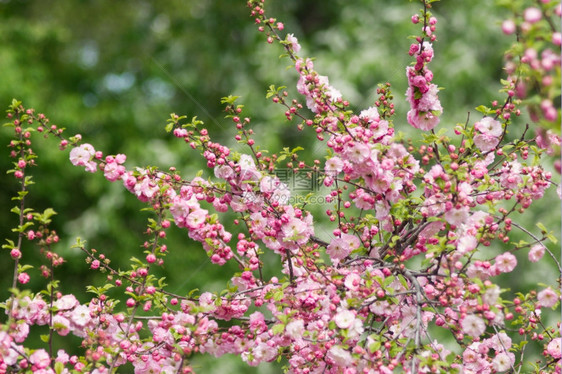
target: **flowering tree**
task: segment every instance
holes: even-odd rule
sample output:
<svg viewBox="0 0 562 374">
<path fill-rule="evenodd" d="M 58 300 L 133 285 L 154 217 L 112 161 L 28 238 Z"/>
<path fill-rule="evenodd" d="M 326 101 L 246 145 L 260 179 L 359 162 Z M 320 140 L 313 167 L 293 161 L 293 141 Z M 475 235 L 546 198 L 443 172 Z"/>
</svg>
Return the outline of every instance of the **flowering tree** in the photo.
<svg viewBox="0 0 562 374">
<path fill-rule="evenodd" d="M 560 35 L 553 20 L 561 14 L 560 4 L 546 0 L 531 6 L 509 3 L 514 15 L 502 24 L 503 33 L 517 35 L 517 41 L 507 53 L 506 75 L 498 100 L 484 104 L 454 127 L 454 137 L 445 135 L 449 125 L 441 123 L 440 88 L 431 70 L 438 20 L 431 14 L 433 0 L 421 0 L 423 8 L 410 19 L 417 31 L 409 50 L 413 63 L 406 68 L 408 113 L 397 118 L 390 84 L 380 84 L 374 106 L 356 113 L 329 80 L 315 70 L 313 60 L 299 56 L 301 48 L 295 35 L 284 33 L 284 24 L 266 14 L 264 0 L 248 0 L 251 16 L 270 44 L 279 43 L 298 74 L 296 86 L 304 100 L 290 98 L 284 87 L 271 86 L 266 96 L 283 107 L 288 120 L 298 120 L 298 130 L 315 131 L 318 141 L 326 147 L 326 160 L 301 161 L 297 149 L 270 154 L 255 143 L 250 118 L 232 95 L 223 99 L 227 114 L 237 129 L 236 141 L 248 148 L 242 154 L 212 140 L 202 121 L 172 114 L 165 129 L 204 157 L 213 177 L 184 178 L 176 169 L 127 168 L 125 154 L 105 155 L 78 135 L 65 137 L 63 129 L 51 124 L 48 119 L 14 100 L 7 113 L 15 136 L 9 146 L 15 167 L 9 172 L 21 186 L 12 209 L 19 221 L 4 245 L 14 262 L 11 296 L 3 305 L 7 316 L 0 331 L 0 372 L 64 373 L 69 372 L 112 373 L 131 364 L 137 373 L 192 372 L 189 359 L 192 354 L 239 355 L 249 366 L 281 359 L 287 371 L 297 373 L 560 372 L 561 342 L 559 327 L 552 326 L 547 311 L 559 305 L 560 262 L 544 243 L 557 240 L 541 223 L 536 230 L 519 225 L 512 217 L 525 211 L 556 182 L 540 161 L 559 152 L 560 138 L 552 131 L 560 120 Z M 106 283 L 88 286 L 91 300 L 83 305 L 74 294 L 64 294 L 55 274 L 64 261 L 55 249 L 60 237 L 50 227 L 55 210 L 36 211 L 26 204 L 33 182 L 30 170 L 38 164 L 31 140 L 35 132 L 58 140 L 61 151 L 70 149 L 70 162 L 122 185 L 151 210 L 143 247 L 126 270 L 114 268 L 107 254 L 78 239 L 74 246 L 84 252 L 89 269 L 106 273 Z M 217 267 L 233 261 L 240 267 L 220 293 L 192 291 L 184 295 L 171 293 L 158 273 L 170 250 L 164 241 L 172 222 L 200 244 Z M 308 195 L 297 201 L 277 170 L 281 169 L 321 183 L 326 191 L 326 218 L 332 225 L 330 236 L 322 237 L 307 206 L 315 196 Z M 517 269 L 517 252 L 526 254 L 529 262 L 553 261 L 559 274 L 532 290 L 507 290 L 509 279 L 501 276 Z M 24 288 L 36 271 L 22 260 L 32 244 L 38 245 L 45 264 L 39 270 L 47 285 L 39 293 Z M 82 337 L 83 355 L 71 355 L 54 345 L 54 335 Z M 393 126 L 407 123 L 424 133 L 419 145 L 399 139 Z M 41 348 L 26 345 L 30 329 L 47 325 Z M 517 120 L 526 110 L 532 115 L 536 134 Z M 278 257 L 279 269 L 265 268 L 269 256 Z M 513 229 L 526 233 L 527 240 L 511 240 Z M 224 217 L 233 211 L 238 218 L 227 224 Z M 532 350 L 543 354 L 528 360 Z M 121 290 L 123 303 L 112 292 Z"/>
</svg>

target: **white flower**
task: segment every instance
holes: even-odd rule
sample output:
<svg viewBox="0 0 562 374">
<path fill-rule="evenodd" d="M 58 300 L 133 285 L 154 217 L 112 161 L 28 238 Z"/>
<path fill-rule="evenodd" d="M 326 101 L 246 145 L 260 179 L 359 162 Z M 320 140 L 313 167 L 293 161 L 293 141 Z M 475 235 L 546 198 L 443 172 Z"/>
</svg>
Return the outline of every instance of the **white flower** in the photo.
<svg viewBox="0 0 562 374">
<path fill-rule="evenodd" d="M 349 290 L 353 291 L 357 291 L 359 288 L 361 284 L 361 277 L 356 273 L 351 273 L 347 275 L 345 279 L 344 284 Z"/>
<path fill-rule="evenodd" d="M 337 366 L 344 367 L 348 367 L 352 361 L 352 357 L 350 353 L 341 346 L 335 344 L 328 352 L 327 357 L 334 361 Z"/>
<path fill-rule="evenodd" d="M 352 311 L 348 310 L 342 310 L 335 315 L 334 320 L 334 321 L 339 328 L 343 329 L 347 329 L 351 327 L 354 323 L 355 319 L 355 315 Z"/>
<path fill-rule="evenodd" d="M 304 331 L 304 321 L 299 319 L 300 320 L 295 320 L 286 325 L 286 335 L 294 339 L 301 337 Z"/>
<path fill-rule="evenodd" d="M 73 311 L 71 315 L 71 318 L 72 322 L 79 326 L 83 327 L 84 326 L 91 320 L 90 311 L 88 307 L 84 305 L 78 305 Z"/>
<path fill-rule="evenodd" d="M 494 137 L 500 137 L 502 133 L 502 126 L 500 122 L 490 117 L 485 117 L 474 125 L 475 129 L 479 131 L 480 133 Z"/>
<path fill-rule="evenodd" d="M 492 368 L 497 372 L 502 372 L 510 369 L 514 360 L 513 353 L 500 353 L 493 359 L 492 364 Z"/>
<path fill-rule="evenodd" d="M 74 166 L 86 166 L 95 154 L 95 150 L 93 146 L 89 144 L 83 144 L 78 147 L 73 148 L 70 153 L 70 160 Z"/>
<path fill-rule="evenodd" d="M 559 297 L 556 292 L 549 287 L 545 289 L 538 293 L 538 299 L 541 305 L 541 306 L 549 308 L 555 306 L 559 299 Z"/>
<path fill-rule="evenodd" d="M 329 159 L 328 159 L 325 164 L 325 171 L 330 175 L 334 175 L 342 171 L 343 169 L 343 161 L 338 157 L 333 157 Z"/>
<path fill-rule="evenodd" d="M 299 43 L 298 44 L 298 39 L 293 35 L 295 34 L 288 34 L 286 38 L 287 42 L 289 42 L 294 53 L 298 53 L 301 49 L 301 47 Z"/>
<path fill-rule="evenodd" d="M 468 220 L 469 216 L 469 207 L 466 206 L 459 209 L 453 208 L 446 212 L 444 216 L 447 222 L 452 225 L 458 226 L 464 223 Z"/>
<path fill-rule="evenodd" d="M 499 142 L 499 138 L 485 134 L 479 134 L 475 136 L 474 137 L 474 143 L 478 149 L 479 148 L 482 152 L 487 152 L 493 150 L 497 146 Z"/>
<path fill-rule="evenodd" d="M 468 315 L 462 320 L 461 324 L 462 332 L 474 338 L 478 337 L 483 334 L 486 328 L 485 323 L 483 319 L 475 315 Z"/>
<path fill-rule="evenodd" d="M 380 117 L 378 111 L 376 107 L 371 107 L 367 109 L 362 111 L 361 112 L 359 116 L 362 119 L 370 123 L 370 122 L 379 120 Z"/>
</svg>

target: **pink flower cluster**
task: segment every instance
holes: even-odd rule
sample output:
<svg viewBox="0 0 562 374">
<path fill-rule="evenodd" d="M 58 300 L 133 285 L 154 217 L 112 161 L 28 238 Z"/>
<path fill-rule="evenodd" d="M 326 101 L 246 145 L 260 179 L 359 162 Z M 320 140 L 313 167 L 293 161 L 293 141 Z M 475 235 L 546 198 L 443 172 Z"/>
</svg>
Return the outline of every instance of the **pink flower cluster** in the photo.
<svg viewBox="0 0 562 374">
<path fill-rule="evenodd" d="M 198 120 L 183 124 L 183 118 L 173 114 L 166 129 L 201 153 L 212 175 L 185 180 L 171 167 L 166 173 L 155 168 L 125 169 L 126 155 L 103 156 L 89 144 L 79 144 L 81 137 L 61 140 L 61 148 L 71 145 L 70 161 L 90 172 L 101 170 L 108 181 L 122 181 L 125 188 L 149 206 L 155 217 L 148 222 L 142 257 L 136 256 L 129 271 L 112 268 L 109 258 L 79 241 L 76 246 L 86 253 L 88 267 L 107 274 L 105 286 L 89 288 L 97 296 L 83 305 L 72 295 L 63 295 L 54 281 L 40 294 L 17 290 L 5 304 L 9 322 L 0 326 L 0 373 L 19 371 L 38 373 L 70 372 L 111 373 L 133 367 L 135 373 L 192 373 L 188 360 L 192 354 L 237 355 L 251 367 L 283 358 L 288 372 L 297 373 L 497 373 L 526 369 L 525 344 L 539 343 L 545 372 L 560 372 L 560 331 L 547 325 L 546 310 L 560 305 L 560 291 L 550 286 L 520 294 L 501 288 L 499 275 L 514 272 L 524 250 L 532 264 L 540 260 L 549 249 L 546 242 L 553 236 L 541 227 L 542 238 L 522 228 L 533 240 L 528 243 L 511 239 L 514 212 L 523 212 L 553 184 L 551 174 L 533 160 L 559 144 L 559 138 L 544 130 L 534 141 L 524 137 L 510 143 L 503 136 L 509 131 L 517 132 L 511 115 L 519 111 L 514 91 L 518 82 L 511 80 L 504 84 L 505 105 L 494 102 L 480 121 L 455 128 L 455 138 L 436 137 L 420 146 L 395 137 L 393 125 L 394 108 L 389 84 L 379 86 L 375 105 L 356 114 L 324 77 L 315 72 L 311 59 L 298 59 L 299 42 L 291 33 L 282 41 L 278 34 L 285 26 L 265 14 L 264 0 L 248 0 L 251 13 L 270 44 L 276 39 L 283 45 L 299 74 L 297 89 L 305 97 L 313 119 L 296 100 L 284 101 L 288 93 L 271 93 L 275 101 L 287 107 L 287 117 L 298 116 L 329 149 L 323 171 L 321 160 L 314 160 L 310 169 L 319 174 L 327 193 L 326 221 L 317 226 L 305 203 L 292 204 L 290 188 L 272 172 L 285 158 L 292 171 L 308 167 L 295 150 L 273 155 L 255 146 L 248 118 L 241 120 L 242 106 L 235 106 L 232 96 L 223 100 L 238 132 L 234 139 L 250 147 L 251 154 L 231 153 L 230 148 L 214 142 Z M 164 243 L 171 220 L 202 246 L 214 264 L 223 265 L 230 260 L 237 268 L 222 291 L 178 295 L 168 291 L 155 268 L 163 264 L 168 248 Z M 428 64 L 432 59 L 436 20 L 429 13 L 432 1 L 422 0 L 425 14 L 411 18 L 415 25 L 423 21 L 422 34 L 409 50 L 417 62 L 408 68 L 409 124 L 426 132 L 437 126 L 442 109 Z M 22 205 L 12 210 L 19 214 L 18 239 L 36 240 L 50 265 L 39 268 L 45 278 L 54 277 L 52 267 L 64 261 L 49 248 L 60 240 L 47 226 L 51 212 L 36 213 Z M 25 167 L 32 161 L 19 120 L 36 121 L 53 136 L 63 137 L 57 127 L 45 127 L 46 119 L 14 103 L 9 112 L 17 139 L 10 144 L 17 180 L 25 191 Z M 84 355 L 71 357 L 63 350 L 52 353 L 52 335 L 81 337 Z M 17 268 L 13 284 L 30 282 L 22 246 L 9 239 L 6 245 Z M 25 347 L 32 326 L 48 326 L 49 350 Z M 547 12 L 537 12 L 538 6 L 521 14 L 530 29 L 540 26 Z M 444 332 L 458 345 L 455 354 L 430 336 Z M 221 221 L 235 213 L 234 238 Z M 122 304 L 111 298 L 114 291 L 123 288 Z M 492 247 L 493 243 L 510 245 L 507 250 Z M 318 229 L 331 223 L 331 232 Z"/>
<path fill-rule="evenodd" d="M 490 373 L 494 372 L 499 373 L 508 371 L 514 368 L 515 362 L 515 355 L 510 350 L 512 346 L 512 340 L 507 334 L 500 332 L 480 342 L 475 342 L 468 346 L 463 353 L 463 364 L 462 368 L 465 372 L 480 373 Z M 468 329 L 473 329 L 480 324 L 478 321 L 465 322 Z M 469 318 L 468 316 L 465 321 Z"/>
<path fill-rule="evenodd" d="M 297 85 L 298 92 L 306 97 L 306 102 L 307 106 L 312 112 L 320 114 L 332 111 L 332 103 L 339 101 L 342 97 L 341 92 L 329 84 L 329 80 L 327 76 L 320 75 L 314 71 L 314 65 L 312 60 L 308 59 L 305 60 L 299 59 L 295 65 L 296 68 L 299 73 L 299 79 Z"/>
<path fill-rule="evenodd" d="M 507 35 L 517 34 L 519 49 L 523 52 L 519 55 L 508 53 L 505 68 L 515 85 L 515 89 L 511 92 L 521 99 L 527 99 L 534 97 L 529 102 L 528 106 L 531 119 L 536 122 L 545 121 L 558 125 L 560 121 L 560 105 L 555 102 L 560 100 L 554 92 L 557 82 L 557 75 L 560 71 L 561 59 L 560 48 L 562 44 L 562 38 L 560 30 L 552 27 L 548 20 L 549 16 L 554 15 L 559 19 L 562 15 L 561 4 L 549 1 L 542 1 L 520 10 L 514 9 L 515 14 L 519 15 L 521 10 L 524 18 L 516 22 L 512 19 L 505 20 L 502 24 L 502 30 Z M 518 79 L 518 72 L 521 68 L 530 69 L 531 73 L 527 75 L 526 79 Z M 541 39 L 547 39 L 550 43 L 536 43 L 537 35 L 542 35 Z M 537 89 L 541 92 L 540 98 L 534 95 Z"/>
<path fill-rule="evenodd" d="M 303 245 L 308 243 L 310 236 L 314 234 L 311 214 L 303 215 L 302 211 L 288 204 L 290 192 L 287 186 L 280 182 L 279 178 L 265 174 L 258 170 L 253 159 L 247 155 L 241 155 L 238 163 L 231 163 L 215 167 L 215 175 L 220 178 L 226 180 L 231 189 L 230 193 L 225 194 L 223 198 L 225 203 L 229 205 L 234 212 L 246 212 L 250 214 L 249 224 L 256 238 L 262 240 L 266 247 L 280 254 L 284 254 L 285 250 L 296 251 Z M 255 251 L 247 251 L 248 243 L 245 239 L 244 244 L 237 246 L 239 254 L 249 256 L 251 262 Z M 264 203 L 268 208 L 264 210 Z"/>
<path fill-rule="evenodd" d="M 205 187 L 208 187 L 207 182 L 200 178 L 192 180 L 191 185 L 183 185 L 177 194 L 173 188 L 166 190 L 167 198 L 171 205 L 170 210 L 176 224 L 179 227 L 187 228 L 189 232 L 189 237 L 202 243 L 204 248 L 210 256 L 212 262 L 216 264 L 223 265 L 233 256 L 231 249 L 227 244 L 231 239 L 232 235 L 226 231 L 223 225 L 210 215 L 208 210 L 204 209 L 200 206 L 199 201 L 206 201 L 210 202 L 219 201 L 214 196 L 205 193 Z"/>
<path fill-rule="evenodd" d="M 410 106 L 410 110 L 407 115 L 407 119 L 409 124 L 418 129 L 425 131 L 433 130 L 439 123 L 443 109 L 438 97 L 438 86 L 432 83 L 433 77 L 432 71 L 428 69 L 426 65 L 433 59 L 434 54 L 432 46 L 428 41 L 416 44 L 412 44 L 409 52 L 411 56 L 416 56 L 416 62 L 414 66 L 407 67 L 406 72 L 408 80 L 408 88 L 405 95 Z"/>
<path fill-rule="evenodd" d="M 93 160 L 96 155 L 96 152 L 93 146 L 89 144 L 84 144 L 73 148 L 70 153 L 70 160 L 74 166 L 84 166 L 86 171 L 94 173 L 97 169 L 97 163 Z"/>
<path fill-rule="evenodd" d="M 502 136 L 503 132 L 502 126 L 500 122 L 490 117 L 484 117 L 483 119 L 475 123 L 474 128 L 477 131 L 474 137 L 474 144 L 483 152 L 488 152 L 494 150 L 500 142 L 500 137 Z"/>
</svg>

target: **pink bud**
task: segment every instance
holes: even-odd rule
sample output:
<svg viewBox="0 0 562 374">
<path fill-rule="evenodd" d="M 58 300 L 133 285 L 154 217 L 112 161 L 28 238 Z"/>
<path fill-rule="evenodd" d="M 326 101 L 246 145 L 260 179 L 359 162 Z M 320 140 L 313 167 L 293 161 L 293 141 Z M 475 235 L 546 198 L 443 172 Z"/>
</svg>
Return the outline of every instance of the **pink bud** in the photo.
<svg viewBox="0 0 562 374">
<path fill-rule="evenodd" d="M 22 284 L 25 284 L 29 282 L 30 278 L 30 277 L 27 273 L 23 272 L 25 273 L 20 273 L 18 276 L 18 282 Z"/>
<path fill-rule="evenodd" d="M 535 23 L 539 21 L 542 17 L 542 13 L 540 9 L 535 7 L 528 7 L 524 12 L 524 20 L 530 23 Z"/>
<path fill-rule="evenodd" d="M 504 34 L 509 35 L 513 34 L 516 30 L 516 26 L 513 20 L 504 20 L 502 24 L 502 30 Z"/>
</svg>

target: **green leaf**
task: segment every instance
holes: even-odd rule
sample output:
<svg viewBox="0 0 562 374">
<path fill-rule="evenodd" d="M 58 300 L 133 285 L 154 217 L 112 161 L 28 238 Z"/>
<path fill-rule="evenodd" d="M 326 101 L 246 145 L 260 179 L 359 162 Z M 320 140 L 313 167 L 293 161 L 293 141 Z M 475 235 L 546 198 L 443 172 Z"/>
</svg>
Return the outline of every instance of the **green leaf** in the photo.
<svg viewBox="0 0 562 374">
<path fill-rule="evenodd" d="M 380 349 L 381 345 L 380 341 L 375 341 L 369 345 L 368 348 L 368 349 L 370 353 L 374 353 L 376 351 Z"/>
<path fill-rule="evenodd" d="M 60 374 L 62 373 L 64 369 L 64 365 L 63 363 L 59 361 L 60 362 L 56 362 L 54 368 L 56 374 Z"/>
<path fill-rule="evenodd" d="M 77 236 L 75 244 L 70 247 L 73 248 L 81 248 L 85 247 L 86 241 L 81 239 L 82 238 L 78 237 Z"/>
<path fill-rule="evenodd" d="M 7 244 L 2 245 L 2 249 L 10 249 L 10 250 L 16 247 L 14 242 L 11 240 L 7 239 L 5 240 L 9 243 Z"/>
<path fill-rule="evenodd" d="M 51 217 L 57 213 L 51 208 L 46 208 L 43 213 L 35 213 L 34 215 L 35 219 L 39 221 L 42 224 L 46 225 L 50 223 L 51 221 Z"/>
<path fill-rule="evenodd" d="M 271 330 L 274 335 L 276 335 L 280 334 L 284 331 L 285 327 L 285 325 L 283 324 L 277 324 L 273 326 Z"/>
<path fill-rule="evenodd" d="M 557 242 L 557 238 L 551 234 L 549 234 L 545 236 L 553 243 L 556 244 Z"/>
<path fill-rule="evenodd" d="M 221 104 L 227 104 L 231 105 L 235 103 L 235 102 L 239 97 L 240 96 L 236 96 L 228 95 L 230 96 L 221 98 Z"/>
<path fill-rule="evenodd" d="M 485 115 L 487 115 L 491 110 L 491 109 L 483 105 L 481 105 L 477 107 L 474 109 L 481 113 Z"/>
<path fill-rule="evenodd" d="M 48 343 L 49 339 L 49 335 L 47 334 L 42 334 L 41 336 L 40 334 L 40 338 L 44 343 Z"/>
</svg>

